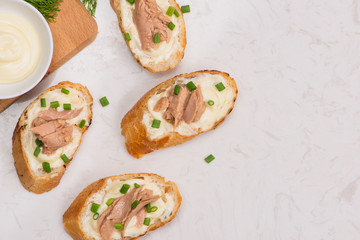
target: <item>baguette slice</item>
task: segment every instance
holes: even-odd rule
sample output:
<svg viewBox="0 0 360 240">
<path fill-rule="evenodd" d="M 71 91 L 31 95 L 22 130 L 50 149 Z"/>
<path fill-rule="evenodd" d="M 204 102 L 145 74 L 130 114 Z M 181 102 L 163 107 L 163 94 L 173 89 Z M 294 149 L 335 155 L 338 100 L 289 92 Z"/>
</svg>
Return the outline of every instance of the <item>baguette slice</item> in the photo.
<svg viewBox="0 0 360 240">
<path fill-rule="evenodd" d="M 156 1 L 163 14 L 167 17 L 175 24 L 175 28 L 171 31 L 172 35 L 169 42 L 163 41 L 154 48 L 149 50 L 143 50 L 140 40 L 139 34 L 133 18 L 133 13 L 136 4 L 131 4 L 126 0 L 110 0 L 111 6 L 117 15 L 119 23 L 119 26 L 126 42 L 132 54 L 140 65 L 149 71 L 154 73 L 168 70 L 174 68 L 180 61 L 183 58 L 186 45 L 186 32 L 185 23 L 181 9 L 175 0 L 158 0 Z M 177 18 L 174 14 L 170 17 L 166 15 L 169 6 L 173 6 L 179 14 Z M 130 34 L 131 40 L 126 40 L 124 34 L 126 33 Z"/>
<path fill-rule="evenodd" d="M 237 96 L 237 88 L 235 80 L 226 73 L 213 70 L 206 70 L 202 71 L 179 75 L 160 84 L 152 89 L 143 96 L 124 117 L 121 123 L 122 133 L 125 137 L 125 144 L 128 151 L 134 157 L 139 158 L 146 154 L 159 149 L 177 145 L 185 142 L 200 134 L 217 128 L 225 119 L 232 110 Z M 206 108 L 199 121 L 188 124 L 183 121 L 176 127 L 172 125 L 163 118 L 163 111 L 157 112 L 153 110 L 157 102 L 163 97 L 169 96 L 173 90 L 175 85 L 184 85 L 190 81 L 193 81 L 195 85 L 200 86 L 203 93 L 203 98 Z M 160 128 L 152 128 L 153 119 L 161 120 Z M 221 82 L 226 86 L 223 91 L 218 91 L 215 85 Z M 215 104 L 209 107 L 208 101 L 213 100 Z"/>
<path fill-rule="evenodd" d="M 47 89 L 28 106 L 21 115 L 19 119 L 13 134 L 13 153 L 14 161 L 18 176 L 23 186 L 29 191 L 39 194 L 49 191 L 58 185 L 67 167 L 71 161 L 66 162 L 59 157 L 64 153 L 70 161 L 71 160 L 80 144 L 83 134 L 88 128 L 91 123 L 92 115 L 92 107 L 93 99 L 87 88 L 79 84 L 66 81 Z M 34 153 L 37 146 L 35 139 L 37 138 L 34 133 L 30 130 L 33 120 L 37 117 L 40 112 L 50 109 L 50 102 L 59 100 L 60 106 L 56 109 L 62 112 L 64 103 L 70 103 L 73 109 L 83 108 L 77 117 L 67 120 L 66 123 L 73 126 L 71 142 L 64 146 L 57 149 L 54 153 L 47 155 L 42 152 L 35 158 Z M 45 172 L 41 162 L 49 162 L 51 169 L 50 173 Z M 42 97 L 46 99 L 46 107 L 41 107 L 40 102 Z M 86 122 L 82 129 L 78 126 L 83 118 Z M 61 92 L 62 87 L 70 91 L 68 95 Z"/>
<path fill-rule="evenodd" d="M 180 206 L 182 199 L 176 184 L 170 181 L 166 182 L 164 178 L 158 175 L 149 173 L 137 173 L 135 174 L 128 174 L 108 177 L 99 180 L 89 185 L 80 193 L 72 203 L 63 216 L 63 221 L 65 229 L 73 239 L 80 240 L 98 240 L 103 239 L 99 232 L 97 225 L 97 221 L 101 220 L 101 213 L 108 208 L 106 203 L 110 197 L 115 199 L 114 204 L 118 198 L 123 195 L 119 191 L 124 183 L 127 183 L 131 186 L 127 193 L 128 195 L 134 188 L 134 183 L 137 183 L 147 189 L 158 189 L 154 192 L 160 193 L 161 197 L 157 202 L 151 203 L 151 206 L 158 206 L 158 209 L 153 214 L 161 215 L 156 217 L 147 213 L 146 217 L 150 217 L 151 221 L 149 227 L 143 226 L 142 231 L 134 231 L 134 223 L 130 222 L 128 226 L 132 230 L 128 231 L 126 226 L 124 240 L 131 240 L 136 239 L 150 231 L 154 230 L 173 220 Z M 94 214 L 91 210 L 92 203 L 101 204 L 98 212 L 100 216 L 97 220 L 92 219 Z M 121 239 L 119 231 L 114 229 L 112 235 L 111 239 Z M 165 205 L 158 204 L 165 201 Z M 129 236 L 125 234 L 130 232 Z"/>
</svg>

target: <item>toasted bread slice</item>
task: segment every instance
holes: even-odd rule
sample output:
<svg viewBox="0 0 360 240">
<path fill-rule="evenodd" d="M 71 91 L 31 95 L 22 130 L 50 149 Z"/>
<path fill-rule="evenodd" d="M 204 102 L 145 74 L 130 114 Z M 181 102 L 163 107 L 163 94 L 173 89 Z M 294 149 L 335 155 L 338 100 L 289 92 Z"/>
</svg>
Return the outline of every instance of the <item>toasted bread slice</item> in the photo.
<svg viewBox="0 0 360 240">
<path fill-rule="evenodd" d="M 172 220 L 175 216 L 180 206 L 182 199 L 176 184 L 170 181 L 166 182 L 164 178 L 155 174 L 145 173 L 139 173 L 135 174 L 128 174 L 108 177 L 99 180 L 86 187 L 76 198 L 64 214 L 63 219 L 65 230 L 71 235 L 73 239 L 80 240 L 99 240 L 104 239 L 100 233 L 98 223 L 102 218 L 104 211 L 116 204 L 119 198 L 136 190 L 135 183 L 143 189 L 151 189 L 155 195 L 161 196 L 158 200 L 150 203 L 151 208 L 156 207 L 156 211 L 150 213 L 146 212 L 146 217 L 151 219 L 149 226 L 143 225 L 140 228 L 137 224 L 137 220 L 136 216 L 132 217 L 130 223 L 124 227 L 124 240 L 134 240 L 150 231 L 154 230 L 164 225 Z M 121 239 L 120 231 L 113 228 L 111 235 L 111 239 Z M 122 188 L 123 184 L 128 184 L 130 187 L 126 194 L 122 194 L 119 190 Z M 93 202 L 100 205 L 96 212 L 92 211 Z M 113 199 L 111 205 L 108 201 L 112 198 Z"/>
<path fill-rule="evenodd" d="M 185 142 L 200 134 L 214 129 L 221 124 L 232 110 L 237 96 L 237 88 L 235 80 L 226 73 L 213 70 L 206 70 L 202 71 L 179 75 L 160 84 L 145 94 L 124 117 L 121 123 L 122 133 L 125 137 L 125 144 L 128 151 L 134 157 L 139 158 L 146 154 L 158 149 L 164 148 L 180 144 Z M 177 126 L 173 125 L 163 118 L 165 109 L 161 111 L 155 111 L 154 108 L 161 98 L 167 97 L 172 94 L 175 85 L 183 85 L 191 81 L 198 87 L 201 87 L 206 108 L 200 119 L 189 124 L 183 121 Z M 225 89 L 220 92 L 215 85 L 221 82 L 224 84 Z M 154 120 L 160 120 L 161 122 L 158 128 L 151 127 Z M 213 106 L 208 104 L 209 101 L 214 101 Z"/>
<path fill-rule="evenodd" d="M 14 131 L 13 138 L 13 153 L 14 161 L 18 176 L 23 186 L 29 191 L 39 194 L 49 191 L 58 185 L 67 167 L 71 161 L 64 160 L 60 157 L 64 154 L 70 160 L 72 159 L 81 142 L 82 136 L 91 123 L 92 115 L 92 107 L 93 99 L 87 88 L 79 84 L 65 81 L 47 89 L 28 106 L 21 115 Z M 34 119 L 38 118 L 40 112 L 49 111 L 53 111 L 49 104 L 54 101 L 58 101 L 59 105 L 57 113 L 64 109 L 63 104 L 71 104 L 71 109 L 82 109 L 75 118 L 61 120 L 69 130 L 72 128 L 71 137 L 66 139 L 70 142 L 63 146 L 56 149 L 52 149 L 50 152 L 44 153 L 45 144 L 36 141 L 37 137 L 31 129 Z M 43 162 L 49 163 L 51 172 L 46 172 L 43 166 Z M 45 99 L 46 107 L 41 107 L 41 99 Z M 82 128 L 78 126 L 82 120 L 84 125 Z M 62 92 L 63 88 L 68 91 L 68 95 Z M 35 153 L 36 148 L 39 148 L 38 157 Z M 37 146 L 42 144 L 44 145 L 40 148 Z M 72 111 L 66 111 L 69 113 Z"/>
<path fill-rule="evenodd" d="M 139 64 L 149 71 L 154 73 L 168 70 L 174 68 L 180 61 L 183 58 L 186 45 L 186 30 L 183 15 L 180 8 L 175 0 L 158 0 L 156 1 L 160 10 L 175 26 L 171 33 L 171 38 L 167 41 L 163 41 L 155 47 L 148 50 L 143 50 L 138 30 L 134 21 L 133 15 L 136 3 L 131 5 L 127 0 L 110 0 L 111 6 L 117 15 L 119 23 L 119 26 L 123 35 L 126 33 L 130 35 L 131 40 L 125 40 L 131 52 Z M 174 7 L 179 15 L 177 18 L 174 13 L 171 17 L 166 15 L 169 6 Z"/>
</svg>

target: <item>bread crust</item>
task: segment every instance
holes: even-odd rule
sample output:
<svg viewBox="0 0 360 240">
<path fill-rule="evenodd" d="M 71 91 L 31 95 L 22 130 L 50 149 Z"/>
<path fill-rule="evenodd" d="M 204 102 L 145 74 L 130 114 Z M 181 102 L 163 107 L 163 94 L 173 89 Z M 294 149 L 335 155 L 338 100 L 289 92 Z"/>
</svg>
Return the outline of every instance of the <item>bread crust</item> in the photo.
<svg viewBox="0 0 360 240">
<path fill-rule="evenodd" d="M 121 15 L 121 10 L 119 0 L 110 0 L 110 4 L 117 15 L 119 26 L 125 41 L 127 45 L 135 59 L 142 67 L 151 72 L 154 73 L 160 72 L 172 69 L 181 61 L 184 56 L 185 49 L 186 45 L 186 29 L 183 14 L 178 4 L 175 0 L 169 0 L 172 6 L 178 11 L 180 15 L 178 18 L 180 21 L 179 27 L 181 28 L 179 36 L 181 43 L 181 47 L 174 53 L 169 57 L 168 61 L 157 63 L 152 62 L 148 64 L 145 64 L 141 62 L 138 56 L 136 56 L 128 41 L 125 39 L 124 34 L 126 32 L 123 27 Z"/>
<path fill-rule="evenodd" d="M 198 135 L 208 131 L 216 129 L 225 119 L 232 110 L 234 106 L 238 92 L 235 80 L 226 73 L 214 70 L 203 70 L 201 71 L 178 75 L 158 85 L 145 94 L 123 118 L 121 123 L 122 133 L 125 137 L 125 144 L 129 153 L 136 158 L 139 158 L 146 154 L 162 148 L 166 148 L 180 144 L 190 140 Z M 155 93 L 163 91 L 173 85 L 177 78 L 192 78 L 201 73 L 218 74 L 222 75 L 227 80 L 231 87 L 236 93 L 231 107 L 227 114 L 223 118 L 216 122 L 212 128 L 206 131 L 202 131 L 196 135 L 188 136 L 181 135 L 175 131 L 160 139 L 151 140 L 147 135 L 146 128 L 142 122 L 143 116 L 146 109 L 147 111 L 147 102 Z"/>
<path fill-rule="evenodd" d="M 94 240 L 95 238 L 86 235 L 86 232 L 82 229 L 81 222 L 81 218 L 82 212 L 87 210 L 85 204 L 92 195 L 104 187 L 105 187 L 107 179 L 118 180 L 127 180 L 137 178 L 141 178 L 145 176 L 150 177 L 159 181 L 165 184 L 165 192 L 170 194 L 174 196 L 175 201 L 175 205 L 173 213 L 165 222 L 158 221 L 153 224 L 152 223 L 144 234 L 134 238 L 126 237 L 125 236 L 124 240 L 134 240 L 146 234 L 147 232 L 152 231 L 166 224 L 174 219 L 182 201 L 181 195 L 175 183 L 170 181 L 166 182 L 164 178 L 156 174 L 150 173 L 132 173 L 128 174 L 112 176 L 100 179 L 89 185 L 78 195 L 64 214 L 63 217 L 63 222 L 65 230 L 69 233 L 73 239 L 78 240 Z"/>
<path fill-rule="evenodd" d="M 58 185 L 61 179 L 64 174 L 67 167 L 72 161 L 63 164 L 63 167 L 50 177 L 40 177 L 35 175 L 31 169 L 25 151 L 23 144 L 21 140 L 24 132 L 25 125 L 21 125 L 24 119 L 27 119 L 27 112 L 29 107 L 40 99 L 44 93 L 46 93 L 55 89 L 68 88 L 68 87 L 76 89 L 82 93 L 86 96 L 86 100 L 90 107 L 90 115 L 89 117 L 90 121 L 89 125 L 91 124 L 92 114 L 92 104 L 93 100 L 91 95 L 87 88 L 80 84 L 67 81 L 65 81 L 51 87 L 46 90 L 41 94 L 31 103 L 27 107 L 23 112 L 20 117 L 14 131 L 12 141 L 13 141 L 12 150 L 14 160 L 14 164 L 20 181 L 26 190 L 39 194 L 49 191 Z M 89 126 L 83 126 L 81 134 L 81 139 L 83 135 L 87 130 Z M 81 143 L 81 140 L 74 153 L 74 155 Z M 69 159 L 73 159 L 73 155 L 68 157 Z"/>
</svg>

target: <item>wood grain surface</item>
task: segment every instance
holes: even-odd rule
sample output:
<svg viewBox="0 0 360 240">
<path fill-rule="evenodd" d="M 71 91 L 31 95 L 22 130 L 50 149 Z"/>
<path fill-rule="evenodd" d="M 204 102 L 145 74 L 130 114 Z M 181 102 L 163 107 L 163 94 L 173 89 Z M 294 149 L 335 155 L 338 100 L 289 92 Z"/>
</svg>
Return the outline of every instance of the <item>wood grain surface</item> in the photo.
<svg viewBox="0 0 360 240">
<path fill-rule="evenodd" d="M 54 45 L 53 58 L 47 73 L 46 73 L 45 77 L 49 74 L 53 72 L 91 43 L 95 39 L 98 32 L 97 24 L 93 17 L 89 13 L 84 6 L 79 0 L 64 0 L 61 5 L 60 10 L 55 22 L 49 24 L 52 33 Z M 21 97 L 21 96 L 9 99 L 0 100 L 0 113 L 3 111 Z"/>
</svg>

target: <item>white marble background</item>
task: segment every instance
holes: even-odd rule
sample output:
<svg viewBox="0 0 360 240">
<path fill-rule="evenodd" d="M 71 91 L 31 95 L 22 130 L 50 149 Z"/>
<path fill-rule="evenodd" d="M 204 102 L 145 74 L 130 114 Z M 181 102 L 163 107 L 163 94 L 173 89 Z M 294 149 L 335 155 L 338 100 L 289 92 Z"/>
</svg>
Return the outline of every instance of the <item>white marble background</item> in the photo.
<svg viewBox="0 0 360 240">
<path fill-rule="evenodd" d="M 225 1 L 207 0 L 200 1 L 180 0 L 179 5 L 191 4 L 191 13 L 185 15 L 188 39 L 184 60 L 173 70 L 159 74 L 151 74 L 137 64 L 128 50 L 117 26 L 117 20 L 107 0 L 99 0 L 96 16 L 99 27 L 99 33 L 96 41 L 45 80 L 11 107 L 0 115 L 0 223 L 1 239 L 71 239 L 62 227 L 62 215 L 79 192 L 90 183 L 102 177 L 132 172 L 154 172 L 176 182 L 183 196 L 183 202 L 177 217 L 166 226 L 141 238 L 146 240 L 165 239 L 180 240 L 184 239 L 215 240 L 221 239 L 332 240 L 360 240 L 360 8 L 360 0 L 293 0 L 229 0 Z M 239 96 L 233 112 L 219 128 L 182 145 L 152 153 L 139 160 L 133 158 L 126 152 L 120 130 L 120 122 L 123 116 L 144 93 L 161 82 L 178 74 L 202 69 L 218 69 L 229 73 L 237 80 Z M 48 193 L 37 195 L 27 192 L 21 185 L 16 174 L 11 153 L 11 136 L 18 118 L 25 107 L 46 88 L 64 80 L 78 82 L 87 86 L 95 98 L 93 123 L 83 139 L 82 144 L 59 186 Z M 111 103 L 104 109 L 97 100 L 105 94 Z M 203 160 L 210 152 L 217 157 L 211 164 L 206 164 Z"/>
</svg>

